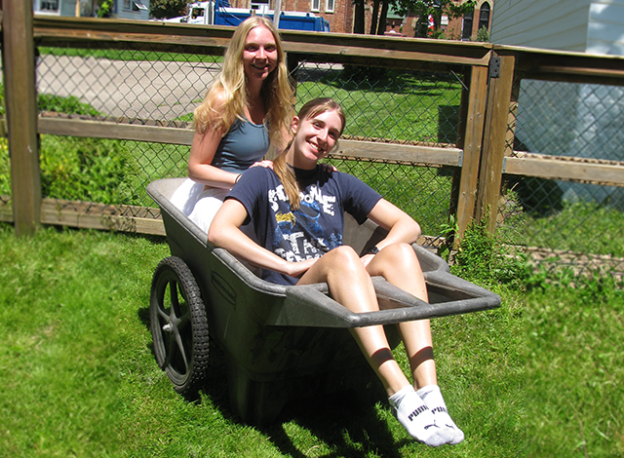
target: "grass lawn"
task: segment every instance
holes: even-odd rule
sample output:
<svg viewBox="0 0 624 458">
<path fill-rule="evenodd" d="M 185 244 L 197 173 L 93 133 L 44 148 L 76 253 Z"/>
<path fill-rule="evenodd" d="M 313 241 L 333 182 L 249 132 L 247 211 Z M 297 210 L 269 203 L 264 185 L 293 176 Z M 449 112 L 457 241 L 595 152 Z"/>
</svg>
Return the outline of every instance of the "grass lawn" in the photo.
<svg viewBox="0 0 624 458">
<path fill-rule="evenodd" d="M 218 348 L 211 348 L 211 377 L 199 402 L 191 404 L 175 393 L 169 381 L 154 360 L 148 323 L 148 305 L 151 277 L 156 264 L 170 253 L 163 239 L 102 232 L 44 228 L 32 237 L 15 238 L 12 225 L 0 224 L 0 326 L 5 342 L 0 351 L 0 412 L 4 418 L 0 441 L 0 455 L 15 457 L 234 457 L 408 457 L 624 456 L 623 393 L 623 322 L 624 302 L 621 286 L 596 281 L 576 290 L 554 285 L 523 293 L 519 287 L 486 279 L 472 279 L 502 295 L 504 303 L 499 310 L 434 320 L 433 327 L 439 378 L 450 412 L 466 434 L 466 440 L 458 446 L 432 449 L 412 441 L 391 414 L 385 401 L 360 406 L 341 396 L 326 398 L 304 397 L 297 405 L 288 405 L 275 425 L 260 428 L 242 425 L 229 410 L 223 360 Z M 400 348 L 395 352 L 401 365 L 407 365 Z"/>
</svg>

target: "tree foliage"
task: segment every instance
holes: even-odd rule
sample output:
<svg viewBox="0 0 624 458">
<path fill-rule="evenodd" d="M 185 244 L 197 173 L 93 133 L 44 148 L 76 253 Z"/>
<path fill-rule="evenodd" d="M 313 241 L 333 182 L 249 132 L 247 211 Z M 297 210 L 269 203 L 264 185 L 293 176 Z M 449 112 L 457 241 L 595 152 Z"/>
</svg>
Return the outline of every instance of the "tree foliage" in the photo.
<svg viewBox="0 0 624 458">
<path fill-rule="evenodd" d="M 187 3 L 191 0 L 150 0 L 150 16 L 157 19 L 163 19 L 176 17 L 185 15 Z"/>
<path fill-rule="evenodd" d="M 458 5 L 455 0 L 393 0 L 397 3 L 393 5 L 397 13 L 401 15 L 407 15 L 410 11 L 420 18 L 419 19 L 416 28 L 416 37 L 428 37 L 428 19 L 430 15 L 433 17 L 435 30 L 439 29 L 442 15 L 445 14 L 451 18 L 456 18 L 474 10 L 475 0 L 469 0 Z"/>
</svg>

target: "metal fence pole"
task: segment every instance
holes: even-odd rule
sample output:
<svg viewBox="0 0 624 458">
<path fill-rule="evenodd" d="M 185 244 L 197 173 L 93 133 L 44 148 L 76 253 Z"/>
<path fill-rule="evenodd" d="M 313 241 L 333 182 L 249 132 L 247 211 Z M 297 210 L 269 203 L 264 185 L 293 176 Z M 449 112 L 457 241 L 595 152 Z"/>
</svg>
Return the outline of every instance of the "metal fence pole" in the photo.
<svg viewBox="0 0 624 458">
<path fill-rule="evenodd" d="M 40 224 L 41 202 L 41 183 L 37 133 L 37 104 L 35 86 L 35 68 L 33 30 L 33 0 L 5 0 L 3 10 L 3 60 L 8 141 L 11 167 L 12 205 L 16 235 L 32 234 Z"/>
</svg>

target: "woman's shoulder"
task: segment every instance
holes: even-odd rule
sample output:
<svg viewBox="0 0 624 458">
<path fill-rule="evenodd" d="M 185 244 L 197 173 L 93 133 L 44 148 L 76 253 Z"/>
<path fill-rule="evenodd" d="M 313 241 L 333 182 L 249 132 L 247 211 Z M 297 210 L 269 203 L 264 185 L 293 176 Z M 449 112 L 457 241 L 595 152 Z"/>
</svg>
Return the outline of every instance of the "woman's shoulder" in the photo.
<svg viewBox="0 0 624 458">
<path fill-rule="evenodd" d="M 226 93 L 223 89 L 219 90 L 215 88 L 214 90 L 211 90 L 207 96 L 208 101 L 212 110 L 219 114 L 223 114 L 229 101 Z"/>
</svg>

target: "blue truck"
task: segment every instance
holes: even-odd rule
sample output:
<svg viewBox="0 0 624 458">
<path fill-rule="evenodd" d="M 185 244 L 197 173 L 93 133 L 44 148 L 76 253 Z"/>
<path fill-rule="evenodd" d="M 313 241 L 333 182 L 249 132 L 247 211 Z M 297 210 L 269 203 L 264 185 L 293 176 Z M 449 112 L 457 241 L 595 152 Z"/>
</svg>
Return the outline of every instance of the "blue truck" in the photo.
<svg viewBox="0 0 624 458">
<path fill-rule="evenodd" d="M 227 0 L 212 0 L 192 3 L 188 5 L 188 14 L 182 17 L 170 19 L 167 21 L 194 24 L 236 26 L 249 17 L 253 15 L 257 15 L 266 17 L 273 21 L 274 15 L 274 11 L 268 9 L 268 5 L 260 4 L 257 9 L 231 8 Z M 281 11 L 279 18 L 279 29 L 326 32 L 330 32 L 329 22 L 325 19 L 312 13 L 288 11 Z"/>
</svg>

